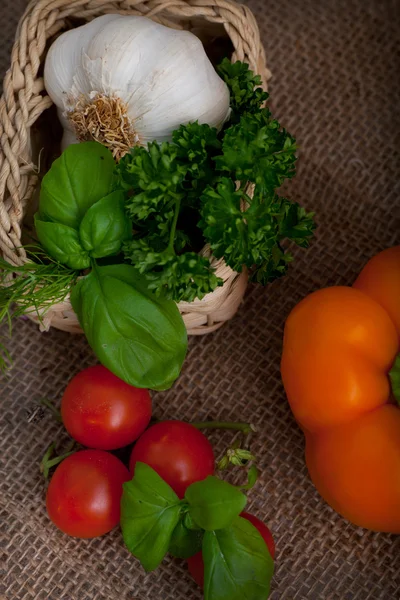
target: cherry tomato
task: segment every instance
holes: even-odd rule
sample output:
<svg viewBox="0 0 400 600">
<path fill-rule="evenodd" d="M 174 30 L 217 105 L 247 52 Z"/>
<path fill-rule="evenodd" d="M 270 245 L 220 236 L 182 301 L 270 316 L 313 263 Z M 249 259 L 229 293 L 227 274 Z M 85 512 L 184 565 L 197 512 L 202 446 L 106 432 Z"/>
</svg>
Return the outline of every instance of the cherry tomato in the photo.
<svg viewBox="0 0 400 600">
<path fill-rule="evenodd" d="M 91 538 L 100 536 L 108 532 L 118 524 L 120 519 L 120 502 L 123 489 L 123 483 L 131 478 L 130 473 L 123 463 L 112 454 L 99 450 L 83 450 L 67 457 L 57 468 L 50 482 L 47 492 L 46 503 L 48 514 L 53 523 L 62 531 L 71 536 L 82 538 Z"/>
<path fill-rule="evenodd" d="M 211 444 L 205 436 L 191 424 L 179 421 L 166 421 L 156 424 L 151 427 L 142 435 L 133 448 L 130 460 L 130 470 L 133 475 L 136 462 L 143 462 L 150 466 L 169 484 L 179 497 L 183 497 L 188 486 L 197 481 L 202 480 L 214 473 L 215 458 Z"/>
<path fill-rule="evenodd" d="M 107 450 L 121 448 L 135 441 L 145 430 L 151 418 L 151 399 L 148 390 L 136 388 L 127 384 L 101 365 L 97 365 L 86 369 L 77 374 L 68 385 L 62 398 L 61 409 L 62 418 L 65 426 L 70 435 L 81 444 L 93 448 Z"/>
<path fill-rule="evenodd" d="M 267 526 L 259 519 L 253 515 L 243 512 L 240 516 L 246 519 L 254 525 L 260 533 L 264 540 L 273 560 L 275 556 L 275 544 L 271 533 Z M 200 587 L 204 588 L 204 564 L 201 551 L 188 559 L 188 569 L 193 578 Z"/>
</svg>

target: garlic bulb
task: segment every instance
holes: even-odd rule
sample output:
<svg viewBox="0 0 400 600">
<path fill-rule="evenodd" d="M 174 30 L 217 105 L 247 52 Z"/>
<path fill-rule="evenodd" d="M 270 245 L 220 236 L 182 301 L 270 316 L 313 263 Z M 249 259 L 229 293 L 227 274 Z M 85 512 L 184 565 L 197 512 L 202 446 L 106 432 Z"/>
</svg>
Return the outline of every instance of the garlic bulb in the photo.
<svg viewBox="0 0 400 600">
<path fill-rule="evenodd" d="M 45 64 L 45 88 L 58 109 L 58 114 L 64 129 L 63 147 L 78 141 L 94 139 L 110 147 L 117 159 L 136 144 L 144 145 L 151 141 L 170 141 L 174 130 L 180 125 L 197 120 L 219 128 L 229 115 L 229 92 L 227 86 L 217 74 L 209 60 L 199 39 L 190 32 L 171 29 L 140 16 L 103 15 L 80 27 L 62 34 L 51 46 Z"/>
</svg>

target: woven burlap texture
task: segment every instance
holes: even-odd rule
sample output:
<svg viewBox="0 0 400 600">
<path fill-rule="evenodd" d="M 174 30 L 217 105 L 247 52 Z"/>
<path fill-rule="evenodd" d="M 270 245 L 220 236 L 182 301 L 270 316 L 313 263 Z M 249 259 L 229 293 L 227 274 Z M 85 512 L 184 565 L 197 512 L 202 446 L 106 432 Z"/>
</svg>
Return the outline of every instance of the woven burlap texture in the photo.
<svg viewBox="0 0 400 600">
<path fill-rule="evenodd" d="M 308 251 L 298 251 L 287 277 L 265 288 L 251 286 L 237 317 L 213 335 L 191 339 L 190 351 L 180 380 L 172 390 L 154 396 L 154 414 L 160 418 L 249 420 L 259 427 L 253 450 L 260 456 L 261 478 L 250 495 L 250 510 L 265 520 L 272 530 L 277 544 L 276 570 L 271 595 L 272 600 L 397 600 L 400 596 L 400 537 L 368 532 L 348 524 L 322 501 L 310 482 L 304 465 L 302 436 L 291 415 L 280 380 L 279 365 L 284 320 L 293 306 L 306 294 L 322 286 L 351 283 L 368 258 L 381 249 L 400 242 L 399 161 L 400 135 L 399 103 L 400 95 L 398 54 L 400 19 L 398 2 L 364 0 L 254 0 L 247 3 L 257 16 L 273 77 L 270 84 L 272 111 L 298 139 L 300 158 L 297 177 L 285 192 L 315 212 L 318 226 L 315 242 Z M 63 444 L 62 430 L 47 413 L 38 422 L 29 422 L 27 414 L 41 396 L 59 400 L 67 381 L 79 370 L 95 361 L 83 338 L 56 331 L 40 334 L 32 323 L 20 321 L 8 346 L 16 361 L 10 378 L 2 381 L 1 475 L 5 573 L 0 585 L 0 598 L 11 600 L 200 600 L 202 596 L 187 573 L 184 562 L 167 559 L 156 573 L 146 574 L 124 548 L 118 530 L 98 540 L 81 541 L 65 537 L 50 524 L 44 508 L 44 485 L 37 467 L 42 455 L 53 439 Z M 3 29 L 2 68 L 8 66 L 11 34 L 24 3 L 19 0 L 3 0 L 1 21 Z M 230 435 L 211 436 L 219 453 L 230 439 Z"/>
<path fill-rule="evenodd" d="M 237 4 L 234 0 L 173 0 L 115 0 L 111 1 L 97 0 L 31 0 L 19 24 L 11 58 L 11 65 L 6 74 L 3 86 L 4 93 L 0 100 L 0 253 L 13 264 L 21 264 L 26 261 L 26 253 L 23 247 L 21 227 L 24 214 L 38 182 L 40 155 L 34 149 L 37 144 L 37 136 L 32 130 L 41 114 L 53 104 L 44 89 L 42 68 L 48 42 L 57 34 L 72 27 L 71 18 L 84 22 L 106 13 L 117 13 L 149 17 L 165 25 L 179 29 L 194 29 L 207 38 L 222 34 L 230 39 L 234 50 L 232 60 L 246 61 L 254 71 L 260 74 L 265 88 L 270 75 L 265 62 L 265 55 L 256 21 L 251 11 L 245 6 Z M 235 314 L 243 298 L 247 283 L 247 271 L 237 273 L 225 264 L 224 259 L 217 260 L 211 256 L 210 250 L 207 245 L 201 253 L 208 256 L 217 276 L 222 279 L 223 285 L 203 298 L 190 303 L 182 302 L 178 305 L 189 334 L 201 335 L 215 331 Z M 78 320 L 67 297 L 64 301 L 53 305 L 40 319 L 32 312 L 29 317 L 40 324 L 41 330 L 48 330 L 51 326 L 73 333 L 81 332 Z M 53 141 L 49 139 L 44 142 L 45 148 Z M 214 29 L 219 26 L 217 35 Z"/>
</svg>

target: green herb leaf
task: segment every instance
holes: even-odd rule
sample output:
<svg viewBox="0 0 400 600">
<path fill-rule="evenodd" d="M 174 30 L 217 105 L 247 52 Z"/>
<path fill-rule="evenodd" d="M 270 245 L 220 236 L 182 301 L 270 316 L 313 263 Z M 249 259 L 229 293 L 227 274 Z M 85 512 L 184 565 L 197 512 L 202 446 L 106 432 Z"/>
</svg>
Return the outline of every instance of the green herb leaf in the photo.
<svg viewBox="0 0 400 600">
<path fill-rule="evenodd" d="M 194 555 L 201 550 L 202 546 L 203 534 L 203 530 L 193 530 L 187 528 L 182 520 L 180 520 L 173 531 L 169 546 L 169 551 L 174 557 L 179 558 L 186 559 Z"/>
<path fill-rule="evenodd" d="M 309 246 L 311 236 L 315 228 L 314 217 L 314 213 L 307 213 L 304 208 L 297 203 L 293 203 L 286 199 L 280 197 L 280 206 L 276 205 L 275 211 L 275 215 L 278 219 L 279 223 L 279 232 L 281 237 L 289 239 L 301 247 L 306 248 Z"/>
<path fill-rule="evenodd" d="M 178 523 L 181 507 L 179 498 L 166 482 L 150 467 L 146 464 L 138 462 L 135 467 L 135 473 L 133 479 L 123 485 L 123 493 L 121 503 L 121 528 L 125 544 L 131 553 L 140 560 L 144 568 L 148 571 L 156 569 L 162 561 L 168 550 L 171 537 Z"/>
<path fill-rule="evenodd" d="M 286 254 L 281 244 L 287 238 L 305 247 L 315 228 L 312 213 L 307 213 L 298 205 L 276 195 L 263 195 L 259 188 L 255 188 L 253 200 L 242 191 L 237 191 L 234 182 L 227 178 L 221 178 L 215 188 L 208 187 L 202 197 L 202 219 L 199 224 L 216 257 L 225 259 L 226 263 L 237 271 L 241 271 L 244 264 L 250 269 L 253 280 L 265 284 L 285 274 L 291 258 L 291 254 Z M 246 212 L 241 211 L 241 202 L 246 202 L 248 206 Z"/>
<path fill-rule="evenodd" d="M 103 365 L 129 384 L 138 387 L 162 390 L 169 388 L 179 375 L 187 351 L 187 338 L 186 329 L 176 304 L 163 298 L 156 298 L 148 289 L 147 284 L 133 267 L 124 265 L 95 266 L 90 274 L 80 280 L 71 295 L 71 302 L 90 345 Z"/>
<path fill-rule="evenodd" d="M 195 522 L 190 514 L 190 512 L 186 512 L 184 513 L 183 522 L 185 527 L 190 530 L 197 531 L 201 530 L 201 527 Z"/>
<path fill-rule="evenodd" d="M 201 300 L 205 295 L 213 291 L 219 286 L 223 284 L 223 280 L 215 275 L 215 270 L 211 266 L 209 259 L 193 252 L 187 252 L 181 255 L 175 255 L 166 254 L 160 255 L 157 266 L 162 267 L 161 271 L 152 271 L 146 274 L 146 278 L 148 282 L 149 289 L 155 292 L 157 296 L 164 294 L 165 296 L 178 302 L 182 301 L 193 302 L 196 298 Z"/>
<path fill-rule="evenodd" d="M 194 521 L 204 530 L 209 531 L 226 528 L 233 520 L 245 507 L 247 500 L 246 496 L 236 487 L 214 476 L 209 476 L 204 480 L 191 484 L 186 491 L 185 498 L 189 504 L 189 512 Z"/>
<path fill-rule="evenodd" d="M 91 257 L 98 258 L 117 254 L 121 251 L 122 244 L 132 236 L 132 226 L 125 210 L 125 196 L 123 191 L 115 191 L 97 202 L 89 208 L 82 220 L 79 231 L 81 241 L 84 248 L 89 253 Z"/>
<path fill-rule="evenodd" d="M 140 222 L 150 217 L 153 213 L 162 212 L 171 208 L 183 196 L 180 187 L 188 169 L 177 161 L 177 149 L 172 145 L 166 142 L 160 145 L 156 142 L 148 144 L 148 149 L 139 146 L 132 149 L 131 153 L 124 156 L 117 166 L 116 171 L 121 186 L 128 190 L 134 190 L 135 194 L 128 199 L 127 206 L 130 215 L 134 222 Z"/>
<path fill-rule="evenodd" d="M 88 253 L 82 246 L 78 232 L 74 229 L 61 223 L 41 221 L 37 214 L 35 216 L 35 226 L 38 238 L 43 247 L 53 259 L 73 269 L 82 270 L 90 266 L 90 258 Z"/>
<path fill-rule="evenodd" d="M 185 125 L 181 125 L 178 129 L 173 132 L 173 141 L 176 146 L 177 157 L 184 163 L 186 163 L 189 173 L 197 178 L 204 174 L 203 167 L 209 161 L 210 153 L 214 154 L 221 149 L 221 143 L 218 137 L 218 131 L 207 124 L 200 124 L 196 121 Z"/>
<path fill-rule="evenodd" d="M 217 68 L 218 73 L 228 86 L 230 91 L 230 102 L 233 113 L 231 117 L 231 121 L 235 121 L 240 114 L 246 112 L 256 112 L 267 99 L 269 95 L 260 87 L 262 84 L 261 77 L 253 73 L 249 68 L 249 64 L 238 61 L 233 63 L 226 57 Z"/>
<path fill-rule="evenodd" d="M 267 547 L 261 535 L 251 523 L 245 519 L 237 517 L 229 527 L 215 531 L 206 531 L 204 535 L 202 552 L 205 567 L 204 572 L 204 600 L 263 600 L 269 597 L 270 583 L 273 573 L 274 564 Z"/>
<path fill-rule="evenodd" d="M 215 178 L 215 167 L 212 158 L 215 155 L 221 150 L 221 142 L 218 138 L 218 131 L 207 124 L 199 124 L 197 121 L 186 125 L 181 125 L 179 129 L 173 132 L 173 141 L 176 146 L 177 156 L 180 163 L 186 167 L 187 171 L 184 179 L 181 184 L 182 190 L 185 195 L 184 201 L 185 205 L 196 207 L 200 196 L 205 187 Z"/>
<path fill-rule="evenodd" d="M 216 257 L 221 258 L 225 257 L 226 262 L 234 269 L 238 271 L 242 271 L 242 265 L 248 263 L 247 255 L 248 251 L 247 220 L 241 209 L 241 203 L 243 196 L 242 191 L 237 191 L 234 182 L 228 178 L 221 178 L 215 188 L 207 187 L 202 197 L 201 220 L 199 224 Z M 251 265 L 255 262 L 251 259 Z"/>
<path fill-rule="evenodd" d="M 54 161 L 50 170 L 43 178 L 40 195 L 39 215 L 41 220 L 60 223 L 78 230 L 80 222 L 87 211 L 92 205 L 112 191 L 114 176 L 115 163 L 111 153 L 107 148 L 96 142 L 85 142 L 78 144 L 74 144 L 68 147 L 58 159 Z"/>
<path fill-rule="evenodd" d="M 241 271 L 244 265 L 249 269 L 252 279 L 265 284 L 285 274 L 292 257 L 285 249 L 285 239 L 306 248 L 314 228 L 313 217 L 298 206 L 276 196 L 275 189 L 295 174 L 296 142 L 271 115 L 268 108 L 261 108 L 268 96 L 261 88 L 261 78 L 253 74 L 247 64 L 239 62 L 232 64 L 226 59 L 220 64 L 219 73 L 230 88 L 232 116 L 220 131 L 198 122 L 180 126 L 173 134 L 173 143 L 152 143 L 146 148 L 137 147 L 119 163 L 117 169 L 120 186 L 129 191 L 127 204 L 134 228 L 133 242 L 125 245 L 125 256 L 143 275 L 152 291 L 177 301 L 191 301 L 213 291 L 223 282 L 217 279 L 207 259 L 194 256 L 204 241 L 209 243 L 215 256 L 237 271 Z"/>
<path fill-rule="evenodd" d="M 4 321 L 8 322 L 10 337 L 12 329 L 12 319 L 27 314 L 34 314 L 41 323 L 45 312 L 54 304 L 64 301 L 76 279 L 78 273 L 62 265 L 46 255 L 42 249 L 37 246 L 25 247 L 30 260 L 23 265 L 17 266 L 9 263 L 0 256 L 0 324 Z M 11 364 L 11 357 L 4 345 L 0 342 L 0 371 L 6 371 Z"/>
<path fill-rule="evenodd" d="M 201 299 L 208 293 L 213 291 L 218 285 L 222 285 L 222 280 L 216 276 L 208 258 L 204 257 L 192 252 L 187 252 L 178 256 L 167 249 L 156 253 L 148 244 L 148 238 L 134 239 L 124 245 L 125 255 L 146 279 L 149 289 L 153 291 L 157 297 L 163 296 L 176 302 L 184 301 L 191 302 L 197 298 Z"/>
<path fill-rule="evenodd" d="M 222 171 L 227 171 L 234 174 L 235 179 L 244 182 L 252 182 L 257 184 L 262 193 L 270 192 L 280 186 L 287 178 L 291 178 L 295 175 L 296 147 L 295 140 L 283 129 L 277 121 L 272 119 L 268 109 L 264 109 L 259 112 L 252 114 L 247 113 L 242 116 L 238 124 L 227 129 L 223 141 L 223 155 L 215 158 L 217 168 Z"/>
</svg>

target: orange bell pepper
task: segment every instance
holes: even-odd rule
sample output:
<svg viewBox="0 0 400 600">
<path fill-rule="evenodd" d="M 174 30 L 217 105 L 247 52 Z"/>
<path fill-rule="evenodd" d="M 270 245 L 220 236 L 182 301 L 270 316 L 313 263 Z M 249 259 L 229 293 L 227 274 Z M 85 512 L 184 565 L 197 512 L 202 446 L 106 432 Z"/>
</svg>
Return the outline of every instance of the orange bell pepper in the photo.
<svg viewBox="0 0 400 600">
<path fill-rule="evenodd" d="M 331 287 L 312 293 L 298 304 L 289 315 L 285 326 L 281 372 L 288 399 L 293 412 L 306 437 L 306 461 L 311 478 L 322 497 L 341 515 L 356 525 L 374 530 L 400 534 L 400 261 L 400 245 L 382 252 L 369 261 L 352 287 Z"/>
</svg>

